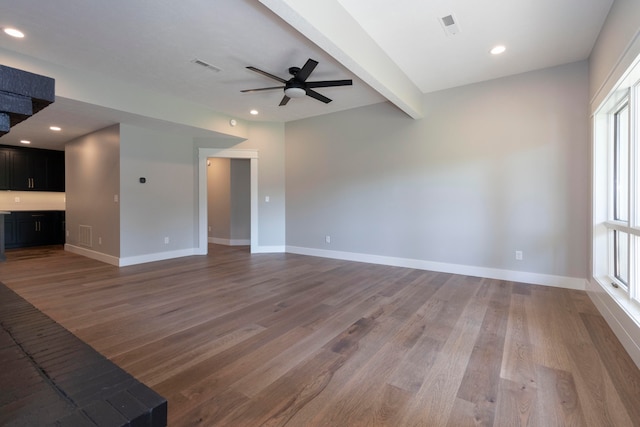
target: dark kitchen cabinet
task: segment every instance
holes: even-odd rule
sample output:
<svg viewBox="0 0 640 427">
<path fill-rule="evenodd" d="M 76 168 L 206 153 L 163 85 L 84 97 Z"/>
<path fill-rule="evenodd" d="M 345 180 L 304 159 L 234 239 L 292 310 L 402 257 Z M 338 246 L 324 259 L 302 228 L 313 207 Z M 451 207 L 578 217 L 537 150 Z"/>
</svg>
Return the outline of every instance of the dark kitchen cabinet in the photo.
<svg viewBox="0 0 640 427">
<path fill-rule="evenodd" d="M 13 216 L 14 213 L 7 215 L 3 215 L 4 219 L 5 233 L 5 248 L 13 248 L 18 247 L 17 243 L 16 222 Z"/>
<path fill-rule="evenodd" d="M 4 215 L 5 227 L 5 248 L 9 249 L 13 248 L 33 246 L 63 244 L 65 240 L 65 211 L 15 211 L 8 215 Z"/>
<path fill-rule="evenodd" d="M 41 191 L 64 192 L 64 152 L 60 151 L 24 148 L 20 147 L 0 146 L 0 166 L 5 166 L 0 174 L 0 190 L 31 191 Z"/>
<path fill-rule="evenodd" d="M 46 185 L 48 161 L 46 154 L 41 152 L 41 150 L 13 150 L 12 159 L 12 185 L 14 190 L 35 190 L 46 191 Z"/>
<path fill-rule="evenodd" d="M 65 155 L 64 151 L 52 151 L 48 153 L 47 182 L 47 191 L 58 192 L 65 192 Z"/>
<path fill-rule="evenodd" d="M 11 161 L 11 154 L 8 150 L 4 150 L 0 149 L 0 190 L 6 190 L 10 188 L 10 183 Z"/>
</svg>

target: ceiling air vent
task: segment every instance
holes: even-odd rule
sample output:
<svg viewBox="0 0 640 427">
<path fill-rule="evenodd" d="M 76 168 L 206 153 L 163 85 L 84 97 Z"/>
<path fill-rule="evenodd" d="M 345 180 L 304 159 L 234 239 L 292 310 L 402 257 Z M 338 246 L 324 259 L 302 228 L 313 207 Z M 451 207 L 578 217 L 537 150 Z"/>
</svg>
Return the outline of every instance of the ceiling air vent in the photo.
<svg viewBox="0 0 640 427">
<path fill-rule="evenodd" d="M 190 61 L 195 64 L 206 68 L 212 71 L 216 72 L 220 72 L 221 70 L 221 68 L 217 67 L 199 59 L 193 59 L 195 60 Z"/>
<path fill-rule="evenodd" d="M 439 18 L 440 23 L 444 30 L 446 35 L 450 37 L 456 35 L 461 31 L 456 20 L 452 13 L 451 14 Z"/>
</svg>

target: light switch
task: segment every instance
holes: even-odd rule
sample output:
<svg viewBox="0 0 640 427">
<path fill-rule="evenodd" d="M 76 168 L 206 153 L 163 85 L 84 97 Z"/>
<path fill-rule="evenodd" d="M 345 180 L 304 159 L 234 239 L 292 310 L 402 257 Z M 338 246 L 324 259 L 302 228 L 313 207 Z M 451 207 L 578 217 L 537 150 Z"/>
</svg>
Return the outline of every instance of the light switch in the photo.
<svg viewBox="0 0 640 427">
<path fill-rule="evenodd" d="M 270 202 L 270 196 L 265 196 L 265 201 L 266 203 Z"/>
</svg>

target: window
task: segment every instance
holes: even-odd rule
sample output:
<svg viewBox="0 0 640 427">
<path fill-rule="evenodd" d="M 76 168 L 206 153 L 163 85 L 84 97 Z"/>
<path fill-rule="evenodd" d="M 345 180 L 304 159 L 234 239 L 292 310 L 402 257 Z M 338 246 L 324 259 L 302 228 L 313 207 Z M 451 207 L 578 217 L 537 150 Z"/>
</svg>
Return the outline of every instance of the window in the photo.
<svg viewBox="0 0 640 427">
<path fill-rule="evenodd" d="M 613 153 L 613 179 L 611 183 L 613 198 L 613 221 L 623 227 L 629 227 L 629 160 L 629 106 L 627 97 L 613 115 L 613 138 L 611 142 Z M 629 234 L 612 225 L 610 233 L 613 239 L 613 258 L 611 275 L 627 290 L 629 281 Z"/>
<path fill-rule="evenodd" d="M 635 65 L 618 87 L 613 91 L 594 115 L 594 198 L 593 259 L 594 277 L 628 312 L 640 322 L 640 143 L 639 139 L 640 109 L 640 65 Z"/>
</svg>

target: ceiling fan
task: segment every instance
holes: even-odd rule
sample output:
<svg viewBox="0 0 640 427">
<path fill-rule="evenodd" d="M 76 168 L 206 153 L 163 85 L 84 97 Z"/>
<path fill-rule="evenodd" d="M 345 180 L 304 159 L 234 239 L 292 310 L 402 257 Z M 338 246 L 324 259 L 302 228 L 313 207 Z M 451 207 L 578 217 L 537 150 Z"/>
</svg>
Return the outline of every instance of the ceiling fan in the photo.
<svg viewBox="0 0 640 427">
<path fill-rule="evenodd" d="M 240 91 L 245 93 L 278 89 L 284 89 L 284 96 L 278 106 L 285 106 L 291 98 L 298 98 L 306 95 L 325 103 L 331 102 L 332 100 L 313 90 L 315 88 L 327 87 L 344 86 L 352 85 L 352 80 L 335 80 L 307 82 L 306 80 L 318 64 L 316 60 L 308 59 L 302 68 L 294 67 L 287 69 L 292 76 L 289 81 L 254 67 L 250 66 L 246 67 L 248 69 L 280 82 L 284 84 L 284 86 L 269 87 L 244 90 Z"/>
</svg>

